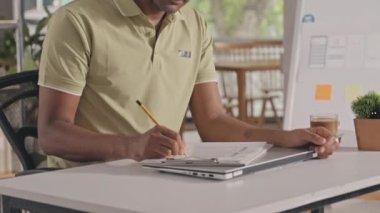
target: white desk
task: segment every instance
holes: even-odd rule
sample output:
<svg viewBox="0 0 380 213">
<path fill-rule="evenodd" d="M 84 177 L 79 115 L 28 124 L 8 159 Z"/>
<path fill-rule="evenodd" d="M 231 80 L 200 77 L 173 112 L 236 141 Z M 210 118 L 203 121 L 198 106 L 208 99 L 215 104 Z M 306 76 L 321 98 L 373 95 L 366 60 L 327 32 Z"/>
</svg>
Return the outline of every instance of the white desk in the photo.
<svg viewBox="0 0 380 213">
<path fill-rule="evenodd" d="M 141 168 L 139 164 L 129 160 L 124 160 L 89 166 L 14 178 L 0 181 L 0 194 L 14 198 L 19 198 L 35 202 L 49 204 L 82 211 L 115 213 L 120 212 L 153 212 L 174 213 L 215 212 L 221 213 L 240 212 L 275 212 L 291 210 L 301 210 L 299 206 L 314 207 L 313 204 L 321 205 L 334 202 L 367 192 L 373 191 L 380 188 L 380 169 L 377 164 L 380 160 L 380 152 L 359 152 L 353 147 L 343 148 L 328 160 L 314 160 L 292 164 L 256 173 L 248 174 L 236 179 L 225 181 L 206 180 L 169 174 L 164 174 Z"/>
</svg>

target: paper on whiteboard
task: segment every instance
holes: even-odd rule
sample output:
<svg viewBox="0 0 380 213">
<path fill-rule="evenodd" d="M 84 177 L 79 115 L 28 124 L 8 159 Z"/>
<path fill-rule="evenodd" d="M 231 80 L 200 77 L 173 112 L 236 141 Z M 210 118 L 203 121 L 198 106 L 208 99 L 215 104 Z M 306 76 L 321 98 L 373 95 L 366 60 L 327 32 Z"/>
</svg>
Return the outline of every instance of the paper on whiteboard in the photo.
<svg viewBox="0 0 380 213">
<path fill-rule="evenodd" d="M 316 69 L 324 68 L 326 64 L 327 43 L 328 41 L 327 36 L 313 36 L 310 41 L 311 45 L 310 53 L 309 66 L 311 68 L 318 68 Z"/>
<path fill-rule="evenodd" d="M 368 68 L 380 68 L 380 34 L 369 34 L 367 38 L 366 48 L 365 59 L 365 67 Z"/>
<path fill-rule="evenodd" d="M 356 99 L 357 97 L 361 95 L 361 89 L 359 84 L 352 84 L 350 85 L 346 85 L 344 89 L 345 95 L 345 100 L 350 103 Z"/>
<path fill-rule="evenodd" d="M 329 36 L 326 60 L 326 67 L 329 68 L 342 68 L 345 66 L 346 56 L 346 44 L 347 46 L 346 38 L 345 36 L 341 36 L 335 35 L 333 36 Z"/>
<path fill-rule="evenodd" d="M 349 36 L 348 37 L 347 56 L 347 68 L 358 69 L 356 68 L 361 68 L 363 67 L 365 51 L 365 36 L 363 35 L 351 35 Z"/>
</svg>

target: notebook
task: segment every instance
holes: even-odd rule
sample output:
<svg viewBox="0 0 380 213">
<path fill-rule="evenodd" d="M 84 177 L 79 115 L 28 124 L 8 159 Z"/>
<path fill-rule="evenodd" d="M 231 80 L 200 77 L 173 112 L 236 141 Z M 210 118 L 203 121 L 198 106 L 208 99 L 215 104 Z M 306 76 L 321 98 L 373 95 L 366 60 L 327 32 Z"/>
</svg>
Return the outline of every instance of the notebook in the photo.
<svg viewBox="0 0 380 213">
<path fill-rule="evenodd" d="M 266 149 L 265 151 L 260 154 L 248 164 L 244 165 L 214 165 L 216 164 L 204 165 L 186 164 L 184 163 L 175 165 L 166 162 L 169 161 L 165 159 L 142 161 L 142 167 L 157 170 L 161 172 L 184 175 L 201 178 L 205 178 L 219 180 L 225 180 L 237 177 L 248 173 L 255 172 L 274 167 L 296 162 L 312 159 L 318 156 L 313 150 L 299 149 L 292 149 L 286 148 L 265 146 L 265 143 L 257 143 L 247 142 L 250 144 L 255 144 L 257 148 Z M 205 151 L 213 147 L 217 150 L 219 146 L 228 145 L 232 145 L 236 142 L 230 143 L 220 142 L 222 143 L 213 142 L 211 143 L 201 143 L 193 147 L 195 150 L 191 153 L 202 153 L 202 151 L 196 151 L 205 147 Z M 248 143 L 242 142 L 239 146 Z"/>
<path fill-rule="evenodd" d="M 186 149 L 186 155 L 182 156 L 175 156 L 164 159 L 160 161 L 161 164 L 173 166 L 244 166 L 249 164 L 256 159 L 265 154 L 268 149 L 272 147 L 272 145 L 265 143 L 237 142 L 231 143 L 203 143 L 188 145 Z"/>
</svg>

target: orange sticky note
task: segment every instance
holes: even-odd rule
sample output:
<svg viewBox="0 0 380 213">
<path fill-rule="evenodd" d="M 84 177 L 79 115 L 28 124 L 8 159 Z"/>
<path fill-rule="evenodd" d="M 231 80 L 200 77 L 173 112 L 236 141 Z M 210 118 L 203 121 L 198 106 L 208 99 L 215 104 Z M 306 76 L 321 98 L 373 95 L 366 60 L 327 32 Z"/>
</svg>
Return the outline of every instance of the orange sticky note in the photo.
<svg viewBox="0 0 380 213">
<path fill-rule="evenodd" d="M 315 96 L 315 100 L 320 101 L 327 101 L 331 100 L 332 94 L 332 85 L 328 84 L 318 84 L 320 85 L 316 85 Z"/>
</svg>

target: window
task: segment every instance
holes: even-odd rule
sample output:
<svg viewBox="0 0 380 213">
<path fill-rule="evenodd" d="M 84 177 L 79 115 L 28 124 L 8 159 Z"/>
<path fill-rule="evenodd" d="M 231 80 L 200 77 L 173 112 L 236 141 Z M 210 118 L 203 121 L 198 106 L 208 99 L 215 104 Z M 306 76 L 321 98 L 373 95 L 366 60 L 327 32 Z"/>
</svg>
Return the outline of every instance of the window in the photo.
<svg viewBox="0 0 380 213">
<path fill-rule="evenodd" d="M 47 15 L 45 10 L 44 7 L 48 7 L 46 8 L 51 12 L 53 12 L 60 7 L 68 3 L 73 0 L 25 0 L 25 18 L 26 22 L 30 24 L 34 24 Z"/>
<path fill-rule="evenodd" d="M 209 29 L 213 32 L 214 37 L 235 37 L 255 39 L 262 38 L 282 38 L 283 34 L 283 8 L 284 0 L 238 0 L 240 1 L 232 0 L 212 0 L 208 1 L 198 0 L 194 0 L 189 2 L 193 7 L 200 11 L 207 20 L 209 25 Z"/>
</svg>

